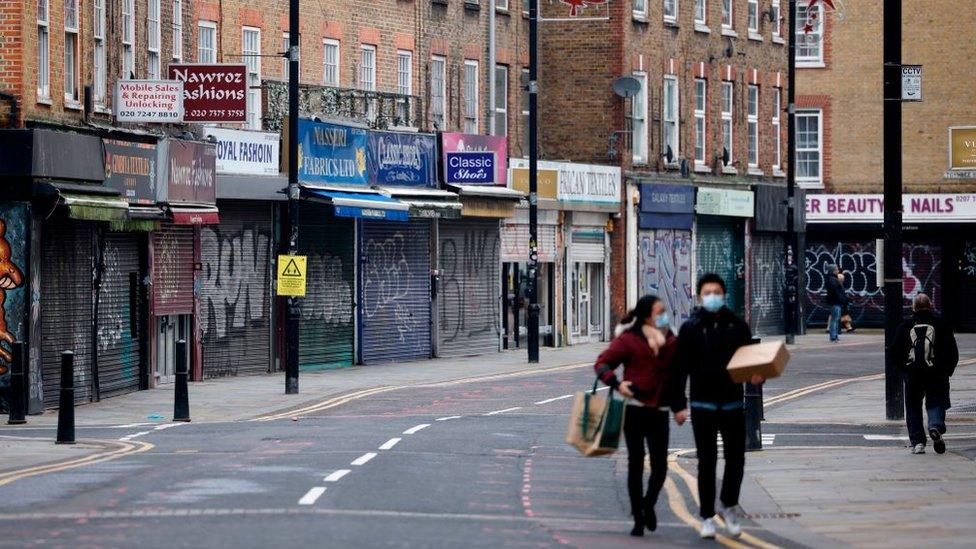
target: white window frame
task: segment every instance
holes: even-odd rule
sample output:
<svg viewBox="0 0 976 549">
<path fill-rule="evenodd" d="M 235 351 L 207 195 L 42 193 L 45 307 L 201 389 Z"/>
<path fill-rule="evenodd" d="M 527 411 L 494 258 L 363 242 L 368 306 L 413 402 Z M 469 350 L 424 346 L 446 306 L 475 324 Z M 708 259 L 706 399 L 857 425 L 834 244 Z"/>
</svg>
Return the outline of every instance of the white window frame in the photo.
<svg viewBox="0 0 976 549">
<path fill-rule="evenodd" d="M 135 25 L 135 0 L 122 0 L 122 41 L 123 49 L 122 72 L 122 79 L 128 79 L 133 78 L 136 71 L 134 49 Z"/>
<path fill-rule="evenodd" d="M 694 82 L 694 107 L 695 129 L 695 164 L 698 168 L 707 166 L 707 79 L 696 78 Z"/>
<path fill-rule="evenodd" d="M 290 61 L 289 57 L 286 54 L 283 58 L 282 73 L 281 73 L 283 81 L 288 82 L 290 77 L 289 73 Z M 288 52 L 290 48 L 290 31 L 283 31 L 282 34 L 283 52 Z"/>
<path fill-rule="evenodd" d="M 360 44 L 360 57 L 359 88 L 365 91 L 376 91 L 376 83 L 377 69 L 376 65 L 377 59 L 377 49 L 375 45 L 369 44 Z"/>
<path fill-rule="evenodd" d="M 152 79 L 161 79 L 161 54 L 161 0 L 147 0 L 146 32 L 147 38 L 147 78 Z"/>
<path fill-rule="evenodd" d="M 695 0 L 695 24 L 700 27 L 705 27 L 707 24 L 707 0 Z"/>
<path fill-rule="evenodd" d="M 814 7 L 819 11 L 813 32 L 806 34 L 804 30 L 807 8 L 805 2 L 796 2 L 797 15 L 796 19 L 797 23 L 795 31 L 796 35 L 796 67 L 821 68 L 825 66 L 824 57 L 824 28 L 825 24 L 823 6 L 819 3 Z M 806 53 L 815 48 L 814 54 Z"/>
<path fill-rule="evenodd" d="M 106 19 L 105 9 L 107 0 L 92 0 L 93 14 L 93 100 L 95 105 L 104 106 L 107 93 L 107 72 L 106 35 L 105 31 Z"/>
<path fill-rule="evenodd" d="M 65 0 L 63 7 L 64 11 L 64 35 L 65 39 L 64 48 L 64 100 L 66 104 L 77 105 L 80 101 L 80 49 L 79 34 L 81 13 L 79 0 Z M 70 21 L 69 12 L 73 8 L 73 21 Z"/>
<path fill-rule="evenodd" d="M 748 0 L 747 5 L 747 29 L 752 34 L 759 34 L 760 20 L 759 0 Z"/>
<path fill-rule="evenodd" d="M 530 72 L 528 68 L 523 68 L 521 71 L 521 78 L 520 82 L 523 83 L 518 87 L 522 90 L 521 113 L 523 124 L 523 142 L 525 154 L 528 154 L 529 146 L 529 120 L 530 116 L 529 99 L 530 94 L 525 83 L 529 82 L 529 76 Z"/>
<path fill-rule="evenodd" d="M 632 13 L 633 17 L 638 20 L 643 21 L 647 19 L 648 0 L 634 0 L 633 4 Z M 535 1 L 537 0 L 530 0 Z"/>
<path fill-rule="evenodd" d="M 431 107 L 430 112 L 431 123 L 437 130 L 446 131 L 447 114 L 446 103 L 447 99 L 446 88 L 446 81 L 447 61 L 446 57 L 437 55 L 431 56 L 430 73 L 430 103 Z"/>
<path fill-rule="evenodd" d="M 663 4 L 662 8 L 663 12 L 663 18 L 665 23 L 673 24 L 677 24 L 677 22 L 679 11 L 679 0 L 663 0 Z"/>
<path fill-rule="evenodd" d="M 774 39 L 782 39 L 782 17 L 781 0 L 772 0 L 771 8 L 773 16 L 772 29 L 772 35 Z"/>
<path fill-rule="evenodd" d="M 262 63 L 261 48 L 262 29 L 257 27 L 241 26 L 241 49 L 246 67 L 248 84 L 247 119 L 246 129 L 260 130 L 262 125 L 261 84 Z M 256 37 L 255 45 L 256 49 L 248 47 L 248 37 L 249 33 Z"/>
<path fill-rule="evenodd" d="M 479 133 L 478 117 L 479 65 L 478 61 L 474 60 L 465 60 L 463 80 L 464 92 L 464 133 L 473 134 Z"/>
<path fill-rule="evenodd" d="M 183 57 L 183 0 L 173 0 L 172 29 L 172 53 L 174 61 L 181 61 Z"/>
<path fill-rule="evenodd" d="M 648 75 L 643 72 L 636 72 L 632 74 L 640 84 L 640 89 L 634 96 L 632 100 L 631 118 L 632 122 L 631 149 L 633 164 L 640 165 L 648 163 L 648 126 L 647 122 L 648 104 Z"/>
<path fill-rule="evenodd" d="M 51 97 L 50 90 L 50 27 L 49 23 L 50 17 L 50 0 L 39 0 L 37 4 L 38 57 L 37 99 L 43 101 L 50 101 Z"/>
<path fill-rule="evenodd" d="M 824 185 L 823 180 L 824 169 L 823 160 L 823 115 L 821 109 L 806 109 L 796 111 L 796 130 L 799 135 L 801 120 L 808 118 L 816 118 L 817 122 L 817 146 L 813 148 L 803 146 L 798 134 L 796 141 L 796 156 L 793 160 L 796 164 L 796 180 L 798 185 L 805 188 L 823 188 Z M 801 171 L 805 163 L 799 161 L 800 154 L 816 153 L 818 176 L 801 175 Z"/>
<path fill-rule="evenodd" d="M 782 107 L 782 88 L 773 88 L 773 112 L 771 120 L 772 130 L 774 134 L 775 151 L 774 152 L 774 162 L 773 166 L 774 172 L 782 170 L 782 137 L 781 133 Z"/>
<path fill-rule="evenodd" d="M 500 136 L 508 136 L 508 104 L 510 69 L 508 65 L 496 64 L 495 69 L 495 104 L 493 107 L 493 135 Z M 503 123 L 501 128 L 499 128 L 498 118 L 501 117 Z"/>
<path fill-rule="evenodd" d="M 340 77 L 341 57 L 341 45 L 340 41 L 333 39 L 325 39 L 323 42 L 323 85 L 331 87 L 339 87 L 341 79 Z M 329 57 L 330 51 L 334 51 L 335 55 L 334 62 Z"/>
<path fill-rule="evenodd" d="M 734 0 L 721 0 L 722 12 L 722 30 L 732 30 L 734 26 Z"/>
<path fill-rule="evenodd" d="M 495 5 L 496 11 L 500 11 L 507 12 L 509 9 L 509 0 L 497 0 Z"/>
<path fill-rule="evenodd" d="M 734 124 L 733 120 L 734 110 L 734 82 L 728 81 L 722 81 L 721 88 L 722 95 L 721 98 L 722 144 L 723 148 L 728 150 L 729 158 L 729 165 L 722 168 L 728 170 L 734 160 Z"/>
<path fill-rule="evenodd" d="M 197 55 L 197 63 L 217 63 L 217 53 L 218 31 L 216 21 L 199 20 L 197 27 L 198 42 Z M 209 48 L 205 48 L 203 37 L 207 33 L 212 38 L 212 42 Z"/>
<path fill-rule="evenodd" d="M 748 168 L 759 169 L 760 142 L 759 121 L 760 99 L 760 88 L 758 85 L 750 84 L 747 89 L 747 128 L 748 142 L 747 146 L 748 162 Z"/>
<path fill-rule="evenodd" d="M 668 146 L 672 148 L 673 159 L 672 164 L 677 163 L 680 156 L 680 91 L 678 79 L 675 75 L 665 75 L 663 80 L 662 93 L 662 134 L 661 149 L 662 159 L 666 154 Z M 668 103 L 671 98 L 671 104 Z"/>
<path fill-rule="evenodd" d="M 404 97 L 398 98 L 398 110 L 397 115 L 405 124 L 402 125 L 410 126 L 411 121 L 410 110 L 412 102 L 410 98 L 413 94 L 413 52 L 408 50 L 397 50 L 397 93 Z"/>
</svg>

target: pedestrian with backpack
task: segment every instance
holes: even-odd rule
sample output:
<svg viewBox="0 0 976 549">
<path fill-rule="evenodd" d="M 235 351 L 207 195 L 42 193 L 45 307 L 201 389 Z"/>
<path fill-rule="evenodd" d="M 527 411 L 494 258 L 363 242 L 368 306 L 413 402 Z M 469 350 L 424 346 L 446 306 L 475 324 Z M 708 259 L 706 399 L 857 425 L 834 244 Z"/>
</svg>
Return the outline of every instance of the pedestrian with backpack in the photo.
<svg viewBox="0 0 976 549">
<path fill-rule="evenodd" d="M 937 315 L 930 298 L 921 292 L 913 300 L 913 316 L 899 327 L 894 344 L 894 349 L 902 367 L 905 391 L 906 422 L 910 440 L 912 454 L 924 454 L 927 438 L 931 437 L 936 453 L 942 454 L 947 450 L 943 436 L 946 432 L 945 415 L 951 405 L 949 379 L 957 366 L 959 357 L 957 344 L 953 333 L 947 322 Z M 928 418 L 928 437 L 924 427 L 922 412 L 923 399 Z"/>
</svg>

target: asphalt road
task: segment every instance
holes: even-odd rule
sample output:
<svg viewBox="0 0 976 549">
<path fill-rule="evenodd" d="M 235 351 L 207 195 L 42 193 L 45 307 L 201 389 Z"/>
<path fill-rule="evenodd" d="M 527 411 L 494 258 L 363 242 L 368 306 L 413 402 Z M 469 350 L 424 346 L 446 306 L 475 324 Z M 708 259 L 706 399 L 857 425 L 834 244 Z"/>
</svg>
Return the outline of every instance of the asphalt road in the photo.
<svg viewBox="0 0 976 549">
<path fill-rule="evenodd" d="M 592 369 L 579 368 L 528 376 L 499 376 L 493 379 L 382 392 L 299 417 L 246 422 L 93 428 L 79 432 L 80 437 L 149 442 L 153 449 L 109 462 L 27 478 L 0 487 L 0 547 L 439 547 L 597 547 L 660 544 L 671 546 L 701 545 L 696 533 L 683 519 L 698 513 L 686 483 L 673 472 L 658 505 L 659 531 L 642 539 L 630 538 L 625 451 L 611 458 L 584 459 L 563 442 L 572 393 L 592 383 Z M 825 381 L 880 373 L 881 350 L 876 344 L 814 348 L 794 357 L 789 375 L 766 386 L 767 400 Z M 898 427 L 852 427 L 769 423 L 764 430 L 765 444 L 800 446 L 842 442 L 849 445 L 901 445 Z M 671 450 L 693 449 L 690 426 L 672 426 Z M 747 532 L 763 541 L 788 547 L 792 544 L 748 523 Z M 51 436 L 49 431 L 17 429 L 18 436 Z"/>
</svg>

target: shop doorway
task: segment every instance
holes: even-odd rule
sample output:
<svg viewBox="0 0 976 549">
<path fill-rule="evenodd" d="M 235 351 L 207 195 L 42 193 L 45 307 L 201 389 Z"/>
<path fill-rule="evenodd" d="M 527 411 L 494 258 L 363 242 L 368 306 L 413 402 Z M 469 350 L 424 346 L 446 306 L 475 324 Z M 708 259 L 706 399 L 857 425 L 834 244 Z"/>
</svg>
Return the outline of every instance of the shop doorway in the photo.
<svg viewBox="0 0 976 549">
<path fill-rule="evenodd" d="M 571 334 L 574 343 L 589 341 L 601 341 L 604 336 L 605 296 L 604 271 L 604 265 L 600 263 L 582 262 L 573 262 L 571 271 L 570 298 L 570 314 Z"/>
<path fill-rule="evenodd" d="M 182 339 L 188 343 L 185 348 L 186 360 L 189 368 L 190 363 L 191 331 L 190 332 L 191 315 L 169 315 L 157 317 L 156 366 L 155 379 L 157 385 L 175 382 L 175 369 L 177 353 L 177 341 Z"/>
<path fill-rule="evenodd" d="M 504 294 L 503 307 L 503 348 L 508 349 L 517 349 L 527 344 L 528 331 L 527 326 L 529 301 L 527 292 L 528 284 L 528 264 L 524 262 L 504 262 L 502 271 Z M 540 327 L 539 332 L 539 346 L 556 347 L 555 316 L 555 265 L 551 263 L 539 263 L 538 292 L 540 309 L 539 314 Z"/>
</svg>

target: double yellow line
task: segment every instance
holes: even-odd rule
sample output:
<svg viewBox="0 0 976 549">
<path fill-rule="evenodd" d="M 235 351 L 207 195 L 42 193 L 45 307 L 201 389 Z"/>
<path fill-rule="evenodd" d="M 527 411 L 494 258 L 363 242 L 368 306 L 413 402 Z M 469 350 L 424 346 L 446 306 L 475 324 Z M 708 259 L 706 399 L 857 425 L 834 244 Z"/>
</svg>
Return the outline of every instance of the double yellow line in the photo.
<svg viewBox="0 0 976 549">
<path fill-rule="evenodd" d="M 99 452 L 85 457 L 51 463 L 23 469 L 0 473 L 0 487 L 22 479 L 43 474 L 63 471 L 75 468 L 114 460 L 126 456 L 148 451 L 154 447 L 152 444 L 139 441 L 131 441 L 127 442 L 115 441 L 93 440 L 91 442 L 115 448 L 113 450 Z M 0 436 L 0 438 L 13 440 L 36 441 L 41 439 L 26 437 L 20 437 Z"/>
</svg>

